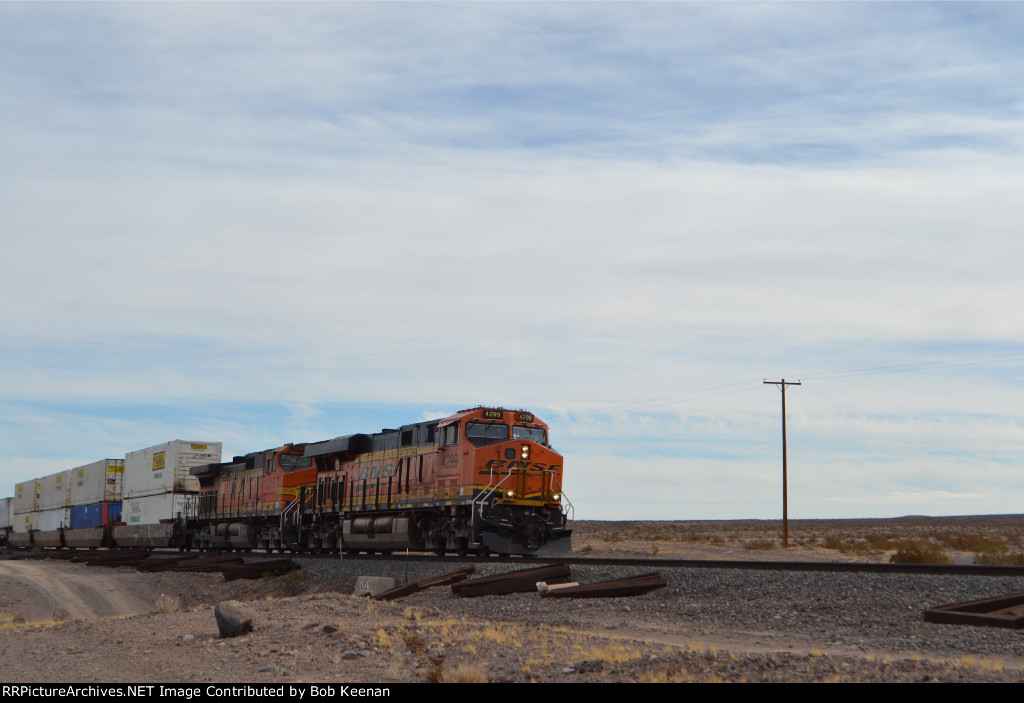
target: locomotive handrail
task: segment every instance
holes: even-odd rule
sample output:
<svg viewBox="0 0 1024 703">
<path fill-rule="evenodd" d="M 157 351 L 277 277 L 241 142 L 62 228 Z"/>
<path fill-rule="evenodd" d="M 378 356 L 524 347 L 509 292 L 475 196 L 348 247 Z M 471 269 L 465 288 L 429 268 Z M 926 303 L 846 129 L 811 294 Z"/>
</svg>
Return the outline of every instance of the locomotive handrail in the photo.
<svg viewBox="0 0 1024 703">
<path fill-rule="evenodd" d="M 473 501 L 474 504 L 479 503 L 481 517 L 483 510 L 483 505 L 491 495 L 495 493 L 504 482 L 513 475 L 512 470 L 500 481 L 491 487 L 491 481 L 493 480 L 494 474 L 492 469 L 488 484 L 490 490 L 485 493 L 481 493 L 479 497 Z"/>
<path fill-rule="evenodd" d="M 300 502 L 300 496 L 298 496 L 286 506 L 282 511 L 280 517 L 280 527 L 283 536 L 287 516 L 290 511 L 294 511 L 298 515 L 298 505 Z"/>
<path fill-rule="evenodd" d="M 560 492 L 562 509 L 566 516 L 567 521 L 572 521 L 575 519 L 574 514 L 574 506 L 567 498 L 560 484 L 558 486 L 558 492 Z M 552 471 L 552 477 L 554 480 L 555 476 Z M 571 516 L 568 514 L 571 510 Z"/>
<path fill-rule="evenodd" d="M 477 516 L 481 521 L 483 518 L 483 503 L 498 490 L 498 489 L 512 474 L 511 468 L 508 474 L 500 481 L 493 486 L 489 483 L 495 480 L 495 471 L 493 468 L 487 478 L 487 486 L 491 489 L 485 492 L 481 491 L 479 496 L 473 499 L 471 503 L 474 506 L 479 503 L 480 510 L 478 512 L 475 508 L 469 513 L 472 520 L 472 524 L 470 528 L 474 539 L 476 535 L 476 526 Z"/>
</svg>

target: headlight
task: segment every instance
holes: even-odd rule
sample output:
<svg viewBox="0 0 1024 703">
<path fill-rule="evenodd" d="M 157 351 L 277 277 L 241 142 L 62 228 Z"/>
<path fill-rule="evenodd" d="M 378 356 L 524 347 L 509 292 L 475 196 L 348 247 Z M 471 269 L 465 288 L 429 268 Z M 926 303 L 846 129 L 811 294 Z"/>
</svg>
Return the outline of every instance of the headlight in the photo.
<svg viewBox="0 0 1024 703">
<path fill-rule="evenodd" d="M 554 502 L 556 502 L 560 501 L 560 494 L 558 493 L 553 493 L 551 497 Z"/>
<path fill-rule="evenodd" d="M 513 498 L 514 496 L 514 490 L 509 488 L 506 492 L 506 497 L 509 498 Z"/>
<path fill-rule="evenodd" d="M 530 448 L 528 444 L 522 444 L 520 455 L 523 460 L 529 459 Z"/>
</svg>

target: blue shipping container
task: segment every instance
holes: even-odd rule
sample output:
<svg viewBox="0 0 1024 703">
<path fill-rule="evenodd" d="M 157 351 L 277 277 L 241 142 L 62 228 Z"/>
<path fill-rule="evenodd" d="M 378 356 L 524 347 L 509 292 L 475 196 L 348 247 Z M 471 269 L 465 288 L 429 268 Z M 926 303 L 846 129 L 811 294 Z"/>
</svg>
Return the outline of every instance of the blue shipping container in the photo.
<svg viewBox="0 0 1024 703">
<path fill-rule="evenodd" d="M 79 529 L 96 527 L 102 525 L 102 513 L 103 503 L 73 507 L 71 508 L 71 525 L 72 529 Z"/>
<path fill-rule="evenodd" d="M 100 527 L 108 522 L 120 519 L 122 505 L 121 501 L 120 502 L 99 503 L 71 508 L 71 529 L 77 529 Z"/>
</svg>

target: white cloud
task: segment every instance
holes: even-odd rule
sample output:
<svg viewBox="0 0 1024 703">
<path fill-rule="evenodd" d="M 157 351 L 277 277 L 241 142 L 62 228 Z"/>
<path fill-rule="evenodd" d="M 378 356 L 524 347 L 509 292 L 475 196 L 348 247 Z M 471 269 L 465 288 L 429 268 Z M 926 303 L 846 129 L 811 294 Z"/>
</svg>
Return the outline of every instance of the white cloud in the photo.
<svg viewBox="0 0 1024 703">
<path fill-rule="evenodd" d="M 1021 144 L 1016 15 L 1008 6 L 681 4 L 657 5 L 360 5 L 2 5 L 0 29 L 4 164 L 0 165 L 0 227 L 6 267 L 0 286 L 4 399 L 24 437 L 47 438 L 65 458 L 85 435 L 158 432 L 157 442 L 213 425 L 241 452 L 316 431 L 347 433 L 324 408 L 333 403 L 411 403 L 415 418 L 437 417 L 426 409 L 498 402 L 548 410 L 568 447 L 588 458 L 595 441 L 613 458 L 627 447 L 651 474 L 631 498 L 640 506 L 651 491 L 709 517 L 760 512 L 759 495 L 728 497 L 729 483 L 695 469 L 680 483 L 664 455 L 711 456 L 718 477 L 742 471 L 776 451 L 778 398 L 770 389 L 747 387 L 676 399 L 665 415 L 557 416 L 762 378 L 976 356 L 1021 349 Z M 1001 365 L 938 369 L 916 376 L 814 379 L 791 396 L 791 429 L 814 460 L 855 476 L 858 450 L 876 463 L 915 452 L 880 482 L 919 481 L 916 465 L 974 456 L 993 476 L 1020 458 L 1020 359 Z M 247 431 L 243 423 L 194 409 L 210 402 L 278 405 L 280 426 Z M 72 404 L 147 406 L 138 425 L 89 418 Z M 616 460 L 598 458 L 595 503 L 616 486 Z M 79 426 L 62 441 L 43 421 L 61 416 Z M 159 419 L 161 403 L 193 419 Z"/>
</svg>

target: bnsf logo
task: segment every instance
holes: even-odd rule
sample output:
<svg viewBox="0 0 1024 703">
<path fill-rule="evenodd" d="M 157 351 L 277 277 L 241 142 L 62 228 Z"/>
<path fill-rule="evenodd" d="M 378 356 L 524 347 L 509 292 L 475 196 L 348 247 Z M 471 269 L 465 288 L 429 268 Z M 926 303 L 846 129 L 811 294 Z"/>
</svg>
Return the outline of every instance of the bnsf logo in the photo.
<svg viewBox="0 0 1024 703">
<path fill-rule="evenodd" d="M 556 471 L 561 469 L 561 465 L 551 465 L 539 462 L 511 461 L 503 459 L 492 459 L 485 463 L 481 474 L 493 471 L 497 471 L 519 469 L 541 472 L 546 471 Z"/>
<path fill-rule="evenodd" d="M 360 470 L 359 478 L 365 480 L 365 479 L 386 478 L 394 476 L 396 472 L 395 464 L 385 464 L 387 465 L 369 466 L 362 467 Z"/>
</svg>

